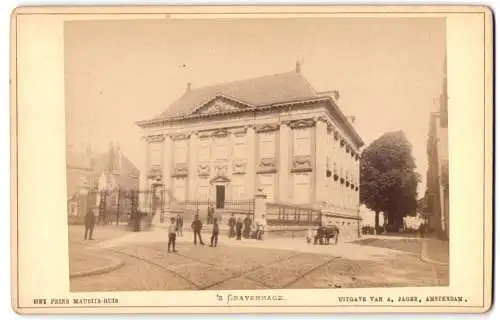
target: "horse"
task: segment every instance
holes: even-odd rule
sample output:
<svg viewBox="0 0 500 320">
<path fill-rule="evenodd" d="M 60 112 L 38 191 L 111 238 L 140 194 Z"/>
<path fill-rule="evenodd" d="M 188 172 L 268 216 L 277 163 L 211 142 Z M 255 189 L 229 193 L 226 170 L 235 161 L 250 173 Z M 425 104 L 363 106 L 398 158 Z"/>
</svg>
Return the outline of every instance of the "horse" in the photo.
<svg viewBox="0 0 500 320">
<path fill-rule="evenodd" d="M 334 238 L 335 240 L 335 244 L 339 243 L 338 242 L 338 239 L 340 232 L 339 228 L 335 225 L 331 226 L 326 226 L 328 227 L 322 226 L 318 227 L 314 238 L 314 244 L 320 243 L 321 244 L 327 245 L 330 243 L 330 239 Z"/>
</svg>

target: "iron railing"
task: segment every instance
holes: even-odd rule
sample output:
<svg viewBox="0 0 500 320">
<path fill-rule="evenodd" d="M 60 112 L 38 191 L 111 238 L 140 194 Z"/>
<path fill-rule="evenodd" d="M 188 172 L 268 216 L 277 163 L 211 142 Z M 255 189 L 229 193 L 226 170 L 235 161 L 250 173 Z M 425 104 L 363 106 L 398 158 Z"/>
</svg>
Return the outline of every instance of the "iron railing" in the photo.
<svg viewBox="0 0 500 320">
<path fill-rule="evenodd" d="M 268 203 L 266 211 L 267 221 L 268 225 L 292 225 L 315 226 L 320 226 L 322 219 L 322 215 L 321 211 L 316 209 L 294 205 L 285 204 L 277 203 Z"/>
</svg>

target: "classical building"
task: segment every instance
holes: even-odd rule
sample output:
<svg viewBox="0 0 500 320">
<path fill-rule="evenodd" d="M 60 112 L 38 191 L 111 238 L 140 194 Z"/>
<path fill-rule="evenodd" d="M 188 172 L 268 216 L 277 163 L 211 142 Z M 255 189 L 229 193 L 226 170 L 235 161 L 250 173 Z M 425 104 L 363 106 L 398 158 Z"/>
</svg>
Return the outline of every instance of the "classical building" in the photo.
<svg viewBox="0 0 500 320">
<path fill-rule="evenodd" d="M 314 207 L 344 217 L 358 218 L 359 198 L 359 148 L 364 144 L 353 125 L 354 118 L 344 116 L 338 105 L 338 92 L 318 93 L 302 75 L 298 64 L 295 71 L 193 89 L 189 83 L 186 92 L 165 111 L 155 118 L 136 123 L 143 130 L 144 150 L 147 159 L 141 172 L 141 190 L 162 186 L 169 190 L 175 201 L 212 200 L 218 208 L 223 208 L 226 201 L 252 199 L 258 190 L 262 189 L 270 202 Z"/>
<path fill-rule="evenodd" d="M 446 60 L 445 65 L 442 92 L 440 98 L 439 111 L 431 113 L 430 117 L 427 149 L 428 161 L 426 200 L 426 204 L 425 213 L 428 219 L 431 228 L 447 239 L 449 236 L 449 179 L 448 172 L 449 168 L 448 139 L 448 102 L 447 87 Z"/>
</svg>

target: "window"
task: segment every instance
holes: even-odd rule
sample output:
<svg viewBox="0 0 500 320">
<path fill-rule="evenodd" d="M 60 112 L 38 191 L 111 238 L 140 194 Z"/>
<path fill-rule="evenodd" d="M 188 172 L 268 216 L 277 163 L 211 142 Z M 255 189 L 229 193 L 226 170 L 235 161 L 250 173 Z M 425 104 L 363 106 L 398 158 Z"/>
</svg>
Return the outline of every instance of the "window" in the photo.
<svg viewBox="0 0 500 320">
<path fill-rule="evenodd" d="M 176 140 L 174 144 L 174 161 L 176 164 L 179 163 L 186 163 L 187 161 L 187 140 Z"/>
<path fill-rule="evenodd" d="M 274 191 L 275 185 L 274 181 L 275 179 L 275 175 L 273 174 L 263 174 L 259 176 L 260 182 L 260 188 L 262 188 L 264 193 L 267 195 L 267 201 L 272 202 L 274 201 Z"/>
<path fill-rule="evenodd" d="M 233 178 L 231 186 L 232 200 L 241 200 L 245 198 L 245 190 L 244 183 L 245 185 L 245 180 L 243 176 L 233 176 Z"/>
<path fill-rule="evenodd" d="M 157 142 L 152 142 L 154 143 L 150 143 L 150 165 L 153 166 L 160 166 L 161 164 L 161 143 Z"/>
<path fill-rule="evenodd" d="M 310 155 L 311 153 L 311 140 L 310 138 L 311 132 L 310 128 L 300 128 L 298 129 L 294 129 L 293 132 L 293 153 L 295 156 Z"/>
<path fill-rule="evenodd" d="M 204 201 L 209 199 L 209 179 L 205 177 L 201 177 L 203 178 L 199 178 L 198 185 L 198 196 L 197 194 L 198 200 Z"/>
<path fill-rule="evenodd" d="M 310 175 L 307 173 L 296 173 L 298 174 L 294 174 L 293 198 L 295 202 L 300 204 L 309 203 L 310 181 Z"/>
<path fill-rule="evenodd" d="M 174 188 L 174 196 L 177 201 L 185 201 L 186 195 L 186 179 L 184 178 L 177 178 L 173 180 Z"/>
<path fill-rule="evenodd" d="M 221 138 L 215 138 L 214 145 L 214 152 L 215 160 L 226 160 L 228 157 L 228 139 L 225 137 Z"/>
<path fill-rule="evenodd" d="M 199 147 L 199 151 L 198 158 L 200 162 L 205 162 L 210 160 L 210 141 L 207 139 L 201 139 L 200 142 Z"/>
<path fill-rule="evenodd" d="M 242 159 L 246 157 L 246 150 L 245 137 L 235 137 L 234 145 L 233 150 L 233 157 L 236 159 Z"/>
<path fill-rule="evenodd" d="M 260 158 L 274 158 L 275 156 L 275 132 L 264 132 L 259 134 L 259 146 Z"/>
</svg>

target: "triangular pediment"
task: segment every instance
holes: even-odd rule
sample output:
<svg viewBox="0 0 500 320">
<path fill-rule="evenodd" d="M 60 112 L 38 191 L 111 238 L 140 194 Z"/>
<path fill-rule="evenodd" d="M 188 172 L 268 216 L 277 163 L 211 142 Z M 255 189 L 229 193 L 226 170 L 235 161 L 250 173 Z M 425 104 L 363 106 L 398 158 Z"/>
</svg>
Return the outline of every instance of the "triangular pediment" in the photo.
<svg viewBox="0 0 500 320">
<path fill-rule="evenodd" d="M 253 106 L 251 105 L 223 95 L 218 95 L 207 102 L 198 107 L 192 114 L 217 114 L 236 111 L 239 111 L 253 108 Z"/>
</svg>

